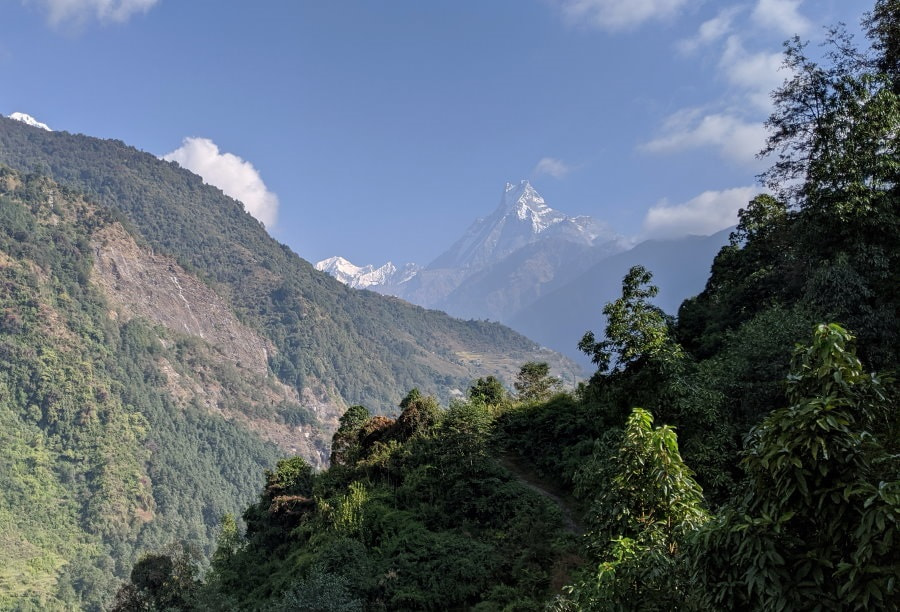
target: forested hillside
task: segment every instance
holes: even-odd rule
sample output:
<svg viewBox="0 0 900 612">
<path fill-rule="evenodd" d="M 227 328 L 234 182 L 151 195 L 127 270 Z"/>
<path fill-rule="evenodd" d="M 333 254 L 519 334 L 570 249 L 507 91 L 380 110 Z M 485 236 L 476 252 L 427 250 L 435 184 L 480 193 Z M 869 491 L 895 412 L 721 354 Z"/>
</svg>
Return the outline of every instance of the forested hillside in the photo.
<svg viewBox="0 0 900 612">
<path fill-rule="evenodd" d="M 202 581 L 188 554 L 158 554 L 141 560 L 117 598 L 118 611 L 171 606 L 178 609 L 341 610 L 897 610 L 900 606 L 900 419 L 897 412 L 900 314 L 900 3 L 878 0 L 864 24 L 872 49 L 862 53 L 837 29 L 825 65 L 812 63 L 799 40 L 788 43 L 786 58 L 793 74 L 775 94 L 768 150 L 775 162 L 765 177 L 771 192 L 746 204 L 729 244 L 717 254 L 705 290 L 670 317 L 650 302 L 657 292 L 651 272 L 636 265 L 623 279 L 621 297 L 605 306 L 606 331 L 583 335 L 579 347 L 597 364 L 597 373 L 574 394 L 551 395 L 554 386 L 539 363 L 523 367 L 512 398 L 495 379 L 482 378 L 470 387 L 468 398 L 441 410 L 434 400 L 411 391 L 397 420 L 372 415 L 360 405 L 348 409 L 332 442 L 332 468 L 316 475 L 301 459 L 286 459 L 270 472 L 260 498 L 244 512 L 245 532 L 228 518 L 210 571 Z"/>
<path fill-rule="evenodd" d="M 0 454 L 0 539 L 4 543 L 0 559 L 0 608 L 28 609 L 103 608 L 140 554 L 180 541 L 203 557 L 212 552 L 215 530 L 223 514 L 237 512 L 251 500 L 268 470 L 283 453 L 298 453 L 318 468 L 327 460 L 329 440 L 343 401 L 311 377 L 286 385 L 272 374 L 265 354 L 278 355 L 272 342 L 234 318 L 227 301 L 172 259 L 154 250 L 141 235 L 127 232 L 122 215 L 39 174 L 22 174 L 0 166 L 0 269 L 4 278 L 0 302 L 0 411 L 2 420 Z M 382 315 L 393 314 L 400 322 L 413 314 L 413 326 L 429 327 L 444 351 L 468 351 L 468 359 L 502 371 L 510 357 L 476 349 L 494 340 L 525 358 L 534 345 L 498 325 L 460 322 L 376 295 L 363 295 L 360 304 L 378 301 Z M 386 321 L 370 323 L 370 332 L 401 338 L 385 345 L 399 351 L 387 367 L 403 371 L 402 356 L 415 361 L 414 344 L 399 326 Z M 455 362 L 437 381 L 433 371 L 421 383 L 447 390 L 468 367 Z M 346 301 L 353 302 L 357 294 L 316 273 L 327 287 L 347 294 Z M 432 358 L 429 367 L 444 368 L 444 359 Z M 330 363 L 329 367 L 359 367 L 351 362 Z"/>
<path fill-rule="evenodd" d="M 225 385 L 241 376 L 221 363 L 207 343 L 154 325 L 145 320 L 117 321 L 109 317 L 110 305 L 92 282 L 91 240 L 97 232 L 116 226 L 111 214 L 46 179 L 0 169 L 0 367 L 0 609 L 36 610 L 74 608 L 100 609 L 141 551 L 166 546 L 175 533 L 203 553 L 211 550 L 218 516 L 247 504 L 262 481 L 261 474 L 283 452 L 247 429 L 246 424 L 230 420 L 201 404 L 199 395 L 179 399 L 172 394 L 165 370 L 188 380 L 203 376 L 204 385 Z M 231 393 L 233 403 L 265 410 L 268 406 L 246 389 Z M 299 405 L 283 405 L 288 414 L 302 414 Z"/>
<path fill-rule="evenodd" d="M 0 162 L 16 169 L 52 177 L 57 183 L 76 189 L 129 224 L 153 249 L 174 257 L 183 268 L 201 278 L 232 305 L 239 317 L 274 344 L 269 366 L 282 382 L 298 389 L 323 386 L 337 404 L 365 403 L 380 411 L 391 410 L 404 395 L 400 390 L 420 386 L 448 400 L 452 389 L 462 392 L 473 378 L 488 367 L 511 381 L 519 364 L 538 356 L 568 370 L 572 367 L 506 327 L 479 321 L 462 321 L 372 293 L 351 290 L 315 268 L 269 236 L 259 222 L 244 211 L 242 205 L 186 170 L 119 142 L 38 129 L 0 117 Z"/>
</svg>

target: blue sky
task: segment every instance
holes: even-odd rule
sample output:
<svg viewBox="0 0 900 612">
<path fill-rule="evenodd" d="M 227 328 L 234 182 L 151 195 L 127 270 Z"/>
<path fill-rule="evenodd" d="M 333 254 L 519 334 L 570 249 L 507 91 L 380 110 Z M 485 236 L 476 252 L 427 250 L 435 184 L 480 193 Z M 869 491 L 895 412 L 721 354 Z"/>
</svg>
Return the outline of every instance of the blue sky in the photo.
<svg viewBox="0 0 900 612">
<path fill-rule="evenodd" d="M 24 112 L 58 130 L 118 139 L 158 156 L 168 155 L 244 201 L 275 237 L 312 262 L 339 254 L 360 265 L 387 261 L 427 263 L 459 237 L 476 217 L 488 215 L 498 204 L 505 182 L 528 178 L 550 205 L 566 213 L 594 215 L 624 235 L 660 237 L 712 232 L 733 223 L 735 210 L 757 191 L 755 177 L 766 165 L 753 157 L 763 142 L 769 90 L 787 76 L 778 70 L 782 42 L 795 32 L 817 43 L 826 25 L 845 22 L 854 28 L 871 3 L 858 0 L 512 0 L 471 1 L 373 0 L 240 2 L 223 0 L 4 0 L 0 32 L 0 113 Z"/>
</svg>

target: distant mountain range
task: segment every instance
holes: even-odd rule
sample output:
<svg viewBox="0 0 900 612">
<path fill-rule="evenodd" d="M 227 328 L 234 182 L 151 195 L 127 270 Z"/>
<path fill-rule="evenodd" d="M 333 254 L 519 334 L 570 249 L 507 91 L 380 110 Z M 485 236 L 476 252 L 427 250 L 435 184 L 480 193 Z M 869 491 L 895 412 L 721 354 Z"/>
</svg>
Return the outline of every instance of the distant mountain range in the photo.
<svg viewBox="0 0 900 612">
<path fill-rule="evenodd" d="M 615 233 L 607 224 L 587 216 L 571 216 L 551 208 L 527 180 L 516 184 L 506 183 L 499 205 L 491 215 L 476 220 L 462 237 L 424 268 L 410 263 L 399 269 L 390 262 L 381 267 L 357 266 L 340 257 L 332 257 L 315 265 L 351 287 L 364 288 L 399 297 L 426 307 L 441 309 L 457 317 L 496 320 L 507 324 L 530 337 L 587 365 L 589 361 L 575 349 L 578 341 L 588 328 L 602 334 L 604 324 L 601 313 L 603 305 L 619 296 L 623 276 L 632 265 L 641 264 L 657 274 L 662 286 L 657 304 L 672 314 L 682 300 L 703 289 L 713 257 L 728 240 L 729 230 L 706 237 L 692 236 L 674 240 L 635 242 Z"/>
<path fill-rule="evenodd" d="M 353 288 L 367 288 L 406 299 L 421 306 L 437 308 L 466 317 L 502 319 L 509 310 L 504 301 L 486 310 L 479 302 L 490 304 L 493 300 L 477 298 L 485 284 L 484 278 L 492 279 L 491 268 L 500 263 L 515 255 L 521 257 L 527 253 L 543 255 L 562 250 L 583 254 L 597 246 L 603 246 L 597 252 L 612 253 L 628 247 L 626 241 L 613 233 L 606 224 L 586 216 L 570 217 L 549 207 L 527 180 L 516 184 L 507 183 L 499 205 L 491 215 L 476 220 L 462 237 L 425 268 L 411 262 L 398 269 L 391 261 L 379 267 L 371 265 L 357 266 L 339 255 L 319 262 L 314 266 Z M 544 273 L 528 285 L 543 285 L 553 279 L 547 277 L 547 266 L 545 261 Z M 503 284 L 503 279 L 487 280 L 494 294 Z M 522 261 L 523 272 L 538 267 L 534 261 Z M 570 266 L 576 253 L 559 258 Z M 468 298 L 470 293 L 476 296 L 474 301 Z"/>
<path fill-rule="evenodd" d="M 389 262 L 377 268 L 372 265 L 367 265 L 362 267 L 356 266 L 342 257 L 337 256 L 318 262 L 315 266 L 317 270 L 325 272 L 352 288 L 363 289 L 374 286 L 402 284 L 411 279 L 421 268 L 415 264 L 407 264 L 402 268 L 398 269 L 393 263 Z"/>
</svg>

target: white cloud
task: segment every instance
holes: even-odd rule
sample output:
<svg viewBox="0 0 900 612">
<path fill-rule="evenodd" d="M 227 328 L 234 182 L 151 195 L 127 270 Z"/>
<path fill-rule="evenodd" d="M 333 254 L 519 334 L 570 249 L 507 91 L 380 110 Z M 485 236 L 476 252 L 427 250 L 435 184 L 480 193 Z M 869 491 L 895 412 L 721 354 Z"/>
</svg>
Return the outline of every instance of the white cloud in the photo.
<svg viewBox="0 0 900 612">
<path fill-rule="evenodd" d="M 201 176 L 206 183 L 218 187 L 226 194 L 242 202 L 246 211 L 270 229 L 276 222 L 279 203 L 277 195 L 269 191 L 257 171 L 252 164 L 231 153 L 220 153 L 219 148 L 212 140 L 204 138 L 185 138 L 181 147 L 161 157 L 168 161 L 175 161 L 181 166 Z"/>
<path fill-rule="evenodd" d="M 767 111 L 771 108 L 770 92 L 782 85 L 787 73 L 781 69 L 783 65 L 784 57 L 783 52 L 772 52 L 748 53 L 744 48 L 741 40 L 738 36 L 734 35 L 728 38 L 719 65 L 725 76 L 732 85 L 747 92 L 750 96 L 750 101 L 760 109 Z"/>
<path fill-rule="evenodd" d="M 685 109 L 670 116 L 666 121 L 663 128 L 663 135 L 642 145 L 641 150 L 653 153 L 667 153 L 704 147 L 717 148 L 722 155 L 740 163 L 754 163 L 756 154 L 763 148 L 767 131 L 762 123 L 749 123 L 734 115 L 723 113 L 703 114 L 702 109 Z"/>
<path fill-rule="evenodd" d="M 752 18 L 760 25 L 766 28 L 774 28 L 789 36 L 802 34 L 809 30 L 810 22 L 797 11 L 803 0 L 759 0 L 752 13 Z"/>
<path fill-rule="evenodd" d="M 38 5 L 46 11 L 48 20 L 51 25 L 56 26 L 66 22 L 80 24 L 90 20 L 95 19 L 103 23 L 116 22 L 121 23 L 126 21 L 138 13 L 146 13 L 160 0 L 24 0 Z"/>
<path fill-rule="evenodd" d="M 548 0 L 552 5 L 556 6 L 568 23 L 577 26 L 588 26 L 608 31 L 622 30 L 636 27 L 647 21 L 669 17 L 694 0 Z"/>
<path fill-rule="evenodd" d="M 649 238 L 672 238 L 690 235 L 708 235 L 736 224 L 739 209 L 745 208 L 750 200 L 762 191 L 756 187 L 740 187 L 719 191 L 707 191 L 682 204 L 670 205 L 664 200 L 648 211 L 643 222 L 644 235 Z"/>
<path fill-rule="evenodd" d="M 690 54 L 720 39 L 731 32 L 733 27 L 733 22 L 738 13 L 742 10 L 742 7 L 731 7 L 723 10 L 715 17 L 704 22 L 700 26 L 697 33 L 694 37 L 677 42 L 678 50 L 685 54 Z"/>
<path fill-rule="evenodd" d="M 533 171 L 534 176 L 548 175 L 559 180 L 565 176 L 573 169 L 561 160 L 549 157 L 543 157 L 536 165 Z"/>
<path fill-rule="evenodd" d="M 695 37 L 680 42 L 679 49 L 687 54 L 724 38 L 724 42 L 716 46 L 721 50 L 717 69 L 726 86 L 721 100 L 715 106 L 725 110 L 715 112 L 689 108 L 676 112 L 667 119 L 657 137 L 639 147 L 643 152 L 664 153 L 706 147 L 717 149 L 722 156 L 737 162 L 756 165 L 755 156 L 763 148 L 767 134 L 763 121 L 772 109 L 771 92 L 782 85 L 788 74 L 783 68 L 783 55 L 780 51 L 748 53 L 739 34 L 727 34 L 730 30 L 737 29 L 734 21 L 743 8 L 736 6 L 722 10 L 715 18 L 704 23 Z"/>
</svg>

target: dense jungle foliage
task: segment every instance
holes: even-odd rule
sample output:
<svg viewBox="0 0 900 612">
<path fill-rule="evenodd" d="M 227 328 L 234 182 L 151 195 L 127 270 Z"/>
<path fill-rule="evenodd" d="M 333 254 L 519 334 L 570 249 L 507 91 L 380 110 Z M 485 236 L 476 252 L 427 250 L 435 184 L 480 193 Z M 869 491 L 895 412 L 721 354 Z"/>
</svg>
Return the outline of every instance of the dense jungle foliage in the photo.
<svg viewBox="0 0 900 612">
<path fill-rule="evenodd" d="M 652 274 L 636 266 L 623 281 L 622 297 L 604 308 L 607 322 L 602 339 L 588 332 L 578 345 L 599 365 L 595 375 L 575 393 L 542 397 L 553 382 L 537 381 L 542 392 L 530 397 L 535 364 L 523 366 L 515 399 L 484 378 L 471 386 L 468 400 L 441 409 L 433 399 L 411 391 L 397 420 L 372 415 L 360 405 L 347 411 L 333 440 L 332 467 L 318 474 L 296 457 L 278 463 L 257 502 L 244 512 L 245 531 L 227 516 L 211 569 L 202 581 L 187 555 L 148 557 L 134 568 L 131 582 L 118 593 L 117 608 L 367 610 L 897 610 L 900 605 L 900 426 L 895 375 L 900 358 L 900 2 L 879 0 L 863 22 L 872 48 L 860 53 L 840 29 L 834 31 L 825 65 L 813 63 L 798 39 L 787 43 L 788 81 L 775 93 L 767 151 L 776 161 L 764 178 L 771 191 L 747 203 L 731 241 L 715 259 L 706 288 L 670 318 L 653 305 Z"/>
</svg>

